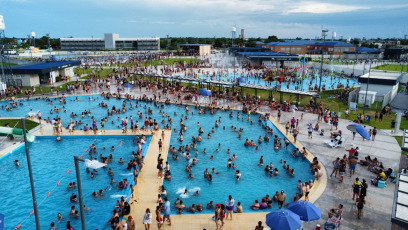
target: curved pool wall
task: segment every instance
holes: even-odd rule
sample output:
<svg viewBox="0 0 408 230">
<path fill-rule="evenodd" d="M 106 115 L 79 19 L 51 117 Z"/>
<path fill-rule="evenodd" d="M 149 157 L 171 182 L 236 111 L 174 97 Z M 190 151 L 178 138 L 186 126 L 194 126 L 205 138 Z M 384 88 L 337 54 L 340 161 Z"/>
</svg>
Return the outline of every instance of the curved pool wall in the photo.
<svg viewBox="0 0 408 230">
<path fill-rule="evenodd" d="M 127 179 L 129 185 L 134 184 L 132 170 L 125 170 L 127 162 L 132 159 L 131 151 L 138 148 L 132 141 L 135 135 L 120 136 L 122 135 L 99 136 L 90 135 L 86 136 L 62 136 L 62 142 L 56 142 L 54 136 L 38 136 L 33 143 L 29 143 L 35 189 L 38 203 L 40 220 L 42 228 L 47 229 L 60 211 L 64 219 L 55 225 L 60 229 L 64 229 L 66 221 L 70 220 L 75 229 L 80 229 L 80 218 L 69 218 L 68 216 L 71 205 L 75 205 L 79 211 L 79 203 L 70 203 L 69 198 L 73 192 L 78 195 L 77 188 L 67 191 L 68 182 L 76 182 L 75 168 L 73 164 L 73 155 L 82 155 L 86 159 L 89 155 L 85 151 L 91 143 L 95 143 L 98 150 L 97 156 L 102 153 L 105 157 L 112 153 L 114 158 L 113 162 L 108 164 L 108 168 L 98 169 L 98 175 L 92 180 L 85 171 L 85 167 L 80 162 L 80 168 L 84 199 L 84 203 L 89 210 L 86 214 L 87 228 L 92 229 L 105 229 L 107 221 L 111 217 L 113 208 L 120 196 L 129 197 L 131 188 L 120 190 L 113 186 L 109 186 L 110 179 L 107 173 L 109 166 L 115 174 L 114 179 L 118 181 Z M 5 214 L 5 229 L 14 229 L 18 224 L 22 224 L 21 229 L 35 229 L 34 215 L 29 214 L 33 210 L 30 186 L 27 167 L 24 143 L 9 154 L 1 158 L 0 163 L 1 172 L 0 181 L 1 185 L 0 190 L 0 200 L 1 204 L 0 213 Z M 94 191 L 108 187 L 103 197 L 95 198 L 90 194 Z M 146 143 L 142 148 L 142 156 L 145 156 L 152 137 L 148 134 Z M 20 167 L 14 167 L 14 159 L 19 159 Z M 117 162 L 121 156 L 126 162 L 122 165 Z M 115 151 L 110 151 L 111 145 L 115 145 Z M 102 150 L 103 146 L 107 148 L 106 152 Z M 46 197 L 49 191 L 51 196 Z M 56 185 L 59 180 L 61 185 Z"/>
</svg>

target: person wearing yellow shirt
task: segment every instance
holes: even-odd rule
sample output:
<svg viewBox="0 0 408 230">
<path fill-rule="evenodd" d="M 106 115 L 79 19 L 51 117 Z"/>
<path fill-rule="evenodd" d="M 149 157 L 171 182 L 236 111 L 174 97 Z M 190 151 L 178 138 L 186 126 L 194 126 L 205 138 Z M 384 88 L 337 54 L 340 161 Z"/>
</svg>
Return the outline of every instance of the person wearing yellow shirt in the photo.
<svg viewBox="0 0 408 230">
<path fill-rule="evenodd" d="M 360 195 L 360 190 L 362 186 L 362 184 L 359 180 L 359 178 L 356 178 L 354 183 L 352 187 L 353 187 L 353 201 L 356 196 L 358 198 Z"/>
<path fill-rule="evenodd" d="M 379 174 L 380 179 L 382 180 L 386 180 L 386 176 L 383 170 L 381 170 L 381 172 Z"/>
</svg>

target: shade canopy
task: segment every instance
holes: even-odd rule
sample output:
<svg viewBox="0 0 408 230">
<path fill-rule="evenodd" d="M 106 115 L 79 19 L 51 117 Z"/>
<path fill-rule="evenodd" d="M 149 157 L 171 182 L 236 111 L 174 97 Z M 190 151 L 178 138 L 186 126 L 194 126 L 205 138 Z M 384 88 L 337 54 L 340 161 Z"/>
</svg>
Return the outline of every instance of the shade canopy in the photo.
<svg viewBox="0 0 408 230">
<path fill-rule="evenodd" d="M 206 90 L 208 89 L 202 88 L 199 90 L 200 95 L 205 96 L 211 96 L 211 91 Z"/>
<path fill-rule="evenodd" d="M 293 230 L 297 229 L 301 226 L 301 222 L 300 217 L 296 214 L 289 210 L 285 210 L 279 209 L 271 212 L 266 215 L 266 224 L 273 230 Z"/>
<path fill-rule="evenodd" d="M 300 200 L 302 201 L 291 202 L 286 208 L 290 210 L 301 217 L 299 218 L 304 221 L 312 221 L 317 220 L 321 218 L 321 210 L 318 208 L 312 203 L 305 201 Z"/>
<path fill-rule="evenodd" d="M 370 140 L 370 136 L 368 131 L 362 126 L 358 124 L 351 124 L 347 126 L 347 129 L 353 132 L 355 132 L 359 134 L 364 138 L 368 140 Z"/>
</svg>

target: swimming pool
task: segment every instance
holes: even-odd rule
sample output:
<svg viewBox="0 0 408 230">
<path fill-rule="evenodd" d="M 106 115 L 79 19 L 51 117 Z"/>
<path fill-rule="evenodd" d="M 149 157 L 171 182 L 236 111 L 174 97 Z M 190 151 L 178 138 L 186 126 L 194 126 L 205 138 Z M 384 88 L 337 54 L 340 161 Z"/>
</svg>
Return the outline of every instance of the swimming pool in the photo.
<svg viewBox="0 0 408 230">
<path fill-rule="evenodd" d="M 297 89 L 303 91 L 309 91 L 310 84 L 314 89 L 314 86 L 320 84 L 320 77 L 314 78 L 308 78 L 303 80 L 300 85 L 296 83 L 291 82 L 288 88 L 287 82 L 282 83 L 274 81 L 268 82 L 256 77 L 250 76 L 248 74 L 234 73 L 230 73 L 223 76 L 217 75 L 211 78 L 201 74 L 199 76 L 200 79 L 209 80 L 219 80 L 232 82 L 236 82 L 236 79 L 242 76 L 245 80 L 245 82 L 239 85 L 247 84 L 258 85 L 262 86 L 275 87 L 276 85 L 280 85 L 281 89 L 289 89 L 294 90 L 298 87 Z M 336 76 L 332 76 L 334 77 L 324 75 L 322 79 L 322 86 L 325 85 L 326 89 L 336 89 L 338 84 L 340 83 L 345 86 L 354 87 L 359 87 L 360 83 L 355 79 L 350 79 L 342 77 Z M 185 75 L 181 74 L 180 76 L 184 77 Z"/>
<path fill-rule="evenodd" d="M 82 162 L 80 165 L 82 185 L 85 206 L 90 209 L 86 213 L 87 228 L 92 229 L 105 229 L 107 222 L 111 216 L 116 202 L 121 196 L 128 197 L 130 193 L 130 188 L 119 190 L 116 185 L 110 186 L 110 178 L 107 173 L 109 167 L 114 171 L 114 181 L 120 181 L 127 177 L 129 184 L 134 184 L 132 170 L 126 170 L 127 163 L 132 157 L 131 151 L 138 147 L 132 142 L 133 136 L 63 136 L 61 142 L 56 142 L 54 137 L 37 137 L 35 142 L 29 144 L 35 188 L 39 211 L 40 222 L 43 229 L 47 229 L 60 211 L 64 219 L 55 225 L 60 229 L 65 229 L 66 221 L 70 220 L 75 229 L 80 229 L 80 218 L 68 218 L 71 205 L 76 205 L 76 210 L 79 210 L 79 204 L 70 202 L 71 193 L 79 194 L 77 188 L 67 191 L 68 182 L 76 182 L 76 176 L 73 164 L 73 155 L 83 155 L 85 159 L 89 158 L 88 152 L 84 152 L 90 144 L 94 143 L 98 151 L 94 156 L 113 154 L 113 162 L 108 164 L 108 168 L 99 168 L 95 178 L 91 178 Z M 25 153 L 25 148 L 20 148 L 9 155 L 0 159 L 1 174 L 0 179 L 1 208 L 0 213 L 5 214 L 5 229 L 14 229 L 18 224 L 22 224 L 21 229 L 35 229 L 35 221 L 34 216 L 29 213 L 33 210 L 30 186 Z M 105 188 L 109 186 L 102 197 L 94 198 L 91 193 Z M 147 136 L 146 144 L 142 148 L 142 155 L 145 155 L 152 136 Z M 15 159 L 19 160 L 21 166 L 17 168 L 14 164 Z M 126 163 L 120 164 L 116 162 L 122 157 Z M 111 152 L 110 147 L 115 145 L 115 150 Z M 51 196 L 46 197 L 49 191 Z M 108 150 L 102 150 L 103 146 Z M 60 181 L 59 186 L 56 184 Z"/>
<path fill-rule="evenodd" d="M 314 178 L 309 169 L 309 161 L 292 157 L 290 153 L 296 148 L 291 143 L 287 151 L 283 148 L 277 151 L 273 147 L 273 136 L 269 135 L 271 141 L 259 144 L 260 149 L 256 151 L 255 147 L 244 147 L 243 143 L 246 138 L 257 143 L 259 136 L 264 136 L 266 132 L 258 123 L 257 115 L 250 118 L 255 122 L 252 126 L 249 122 L 236 119 L 237 112 L 234 112 L 234 118 L 229 118 L 228 112 L 218 113 L 214 116 L 208 115 L 199 115 L 200 119 L 194 120 L 190 119 L 186 121 L 189 128 L 184 136 L 183 145 L 190 143 L 190 137 L 198 135 L 198 127 L 195 122 L 200 121 L 200 126 L 206 131 L 203 135 L 203 142 L 198 142 L 197 146 L 198 152 L 198 163 L 192 167 L 194 179 L 189 179 L 185 168 L 188 163 L 183 154 L 178 153 L 180 160 L 174 160 L 169 152 L 168 160 L 172 174 L 171 180 L 165 180 L 164 185 L 167 191 L 169 200 L 173 203 L 179 197 L 187 207 L 193 204 L 201 204 L 205 207 L 210 201 L 224 203 L 231 194 L 236 203 L 241 202 L 245 212 L 253 212 L 249 207 L 256 200 L 260 201 L 267 193 L 271 197 L 278 191 L 284 190 L 287 196 L 287 202 L 292 201 L 295 194 L 298 180 L 307 181 Z M 279 171 L 279 176 L 269 177 L 264 171 L 265 166 L 271 162 Z M 280 162 L 281 158 L 296 171 L 294 177 L 284 172 L 283 166 Z M 205 169 L 212 170 L 212 168 L 219 172 L 218 176 L 212 172 L 213 178 L 212 183 L 203 177 Z M 220 125 L 212 135 L 211 139 L 206 138 L 207 134 L 214 126 L 214 121 L 221 117 Z M 235 169 L 227 168 L 227 161 L 234 154 L 238 157 L 233 162 L 238 167 Z M 238 133 L 231 130 L 231 125 L 244 129 L 241 140 L 237 138 Z M 177 149 L 180 144 L 177 140 L 178 134 L 172 133 L 171 142 Z M 275 136 L 284 137 L 269 121 L 269 125 L 273 130 Z M 237 183 L 235 178 L 235 170 L 240 170 L 242 177 Z M 264 159 L 264 166 L 257 166 L 262 155 Z M 195 155 L 195 150 L 190 150 L 191 160 Z M 194 196 L 195 191 L 200 190 L 200 195 Z M 176 214 L 176 209 L 172 203 L 172 210 Z M 212 213 L 212 210 L 206 210 L 202 213 Z M 185 189 L 189 190 L 187 195 L 183 194 Z M 277 209 L 277 204 L 273 203 L 273 209 Z M 205 147 L 208 153 L 201 153 Z M 230 155 L 226 152 L 230 148 Z M 221 149 L 217 145 L 221 143 Z M 213 160 L 209 159 L 213 154 Z M 213 152 L 218 148 L 218 152 Z"/>
<path fill-rule="evenodd" d="M 260 149 L 255 151 L 255 147 L 244 147 L 245 138 L 257 142 L 259 136 L 264 136 L 266 132 L 258 123 L 259 115 L 251 115 L 252 124 L 246 120 L 246 115 L 241 114 L 244 120 L 237 119 L 238 111 L 232 111 L 233 117 L 229 117 L 229 112 L 217 111 L 213 116 L 209 113 L 199 114 L 197 109 L 191 106 L 187 119 L 182 119 L 188 130 L 184 132 L 184 139 L 183 144 L 177 141 L 180 124 L 181 114 L 186 114 L 184 106 L 166 105 L 161 109 L 159 104 L 150 103 L 131 100 L 135 108 L 123 114 L 112 116 L 105 124 L 106 129 L 116 129 L 120 126 L 122 118 L 133 116 L 134 121 L 139 121 L 139 127 L 141 127 L 149 107 L 154 111 L 150 116 L 158 121 L 160 129 L 168 123 L 167 118 L 162 116 L 161 111 L 167 114 L 173 118 L 173 131 L 170 144 L 177 148 L 181 145 L 191 144 L 191 136 L 197 136 L 199 127 L 196 122 L 200 122 L 200 126 L 204 130 L 203 141 L 197 144 L 199 162 L 193 168 L 194 179 L 188 179 L 185 170 L 187 163 L 184 156 L 180 155 L 181 159 L 177 161 L 173 160 L 170 153 L 168 159 L 171 167 L 172 177 L 171 181 L 164 182 L 169 198 L 172 203 L 180 196 L 179 192 L 185 188 L 191 191 L 188 197 L 182 199 L 186 205 L 201 203 L 205 206 L 211 199 L 215 202 L 224 202 L 230 193 L 235 200 L 241 202 L 246 212 L 250 211 L 249 207 L 255 199 L 259 200 L 267 194 L 273 196 L 276 191 L 284 190 L 290 202 L 297 191 L 296 187 L 298 180 L 306 181 L 314 178 L 309 169 L 309 161 L 298 158 L 293 158 L 290 154 L 294 147 L 290 145 L 288 150 L 282 149 L 276 152 L 273 148 L 273 136 L 269 135 L 271 142 L 260 144 Z M 55 105 L 43 100 L 36 100 L 24 101 L 22 106 L 9 112 L 2 112 L 3 116 L 21 116 L 32 110 L 41 110 L 44 119 L 49 116 L 52 118 L 56 117 L 55 113 L 49 115 L 49 111 L 55 106 L 59 107 L 66 106 L 67 113 L 61 112 L 57 115 L 62 117 L 65 127 L 69 120 L 71 111 L 80 115 L 82 111 L 91 109 L 91 115 L 74 119 L 74 121 L 81 119 L 86 123 L 91 124 L 91 116 L 95 117 L 98 122 L 107 115 L 107 108 L 103 108 L 97 105 L 103 101 L 109 104 L 109 109 L 114 105 L 118 108 L 122 107 L 123 100 L 111 99 L 105 100 L 100 96 L 95 95 L 91 96 L 67 97 L 67 104 L 61 105 L 58 99 L 52 99 Z M 262 154 L 264 158 L 265 165 L 271 162 L 279 169 L 280 175 L 272 178 L 264 174 L 264 167 L 256 166 Z M 234 153 L 237 157 L 235 163 L 242 172 L 242 178 L 238 183 L 234 178 L 234 170 L 227 170 L 227 161 Z M 203 175 L 205 168 L 210 169 L 214 168 L 221 173 L 214 176 L 211 184 L 204 180 Z M 295 176 L 291 177 L 282 170 L 281 158 L 295 169 Z M 206 139 L 207 135 L 214 126 L 215 121 L 221 119 L 220 125 L 212 135 L 212 139 Z M 230 130 L 231 125 L 244 129 L 241 140 L 237 138 L 238 133 Z M 270 124 L 276 136 L 284 138 L 277 128 Z M 202 193 L 196 197 L 191 195 L 198 187 Z M 138 111 L 143 112 L 143 119 L 137 116 Z M 202 154 L 203 148 L 207 148 L 207 154 Z M 190 151 L 192 159 L 195 155 L 195 151 Z M 213 153 L 221 143 L 218 153 Z M 10 102 L 2 101 L 0 105 L 4 105 Z M 226 152 L 229 147 L 231 152 L 229 156 Z M 215 155 L 213 160 L 208 159 L 211 155 Z M 126 105 L 129 109 L 129 100 Z M 160 124 L 163 119 L 165 124 Z"/>
</svg>

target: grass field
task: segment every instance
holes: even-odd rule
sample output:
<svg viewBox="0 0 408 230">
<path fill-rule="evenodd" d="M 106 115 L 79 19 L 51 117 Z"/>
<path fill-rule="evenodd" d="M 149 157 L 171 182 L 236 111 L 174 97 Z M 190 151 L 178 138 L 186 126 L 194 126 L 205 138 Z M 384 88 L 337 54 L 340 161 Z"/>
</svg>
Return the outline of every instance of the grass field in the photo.
<svg viewBox="0 0 408 230">
<path fill-rule="evenodd" d="M 395 138 L 401 147 L 403 137 L 401 136 L 395 136 Z M 402 151 L 403 156 L 404 155 L 407 155 L 408 153 L 407 151 Z"/>
<path fill-rule="evenodd" d="M 143 62 L 141 64 L 144 66 L 155 66 L 164 64 L 162 62 L 166 63 L 168 65 L 172 65 L 177 62 L 188 62 L 186 63 L 194 62 L 192 63 L 200 61 L 200 59 L 194 58 L 171 58 L 167 59 L 155 60 Z M 134 66 L 137 64 L 135 63 L 132 62 L 128 63 L 122 63 L 111 66 L 114 67 L 120 67 L 124 66 L 129 67 Z M 103 66 L 109 66 L 105 64 L 104 64 Z"/>
<path fill-rule="evenodd" d="M 383 70 L 388 71 L 401 71 L 402 66 L 401 65 L 393 64 L 388 64 L 384 65 L 373 67 L 373 69 Z M 408 72 L 408 65 L 404 65 L 403 68 L 403 72 Z"/>
<path fill-rule="evenodd" d="M 5 67 L 8 67 L 17 66 L 17 64 L 11 63 L 5 63 L 7 62 L 3 63 L 4 68 Z"/>
<path fill-rule="evenodd" d="M 22 124 L 20 119 L 0 119 L 0 126 L 5 126 L 7 124 L 12 128 L 18 128 L 22 129 Z M 39 125 L 39 123 L 26 119 L 25 125 L 26 123 L 26 129 L 29 130 L 33 129 L 34 128 Z"/>
</svg>

